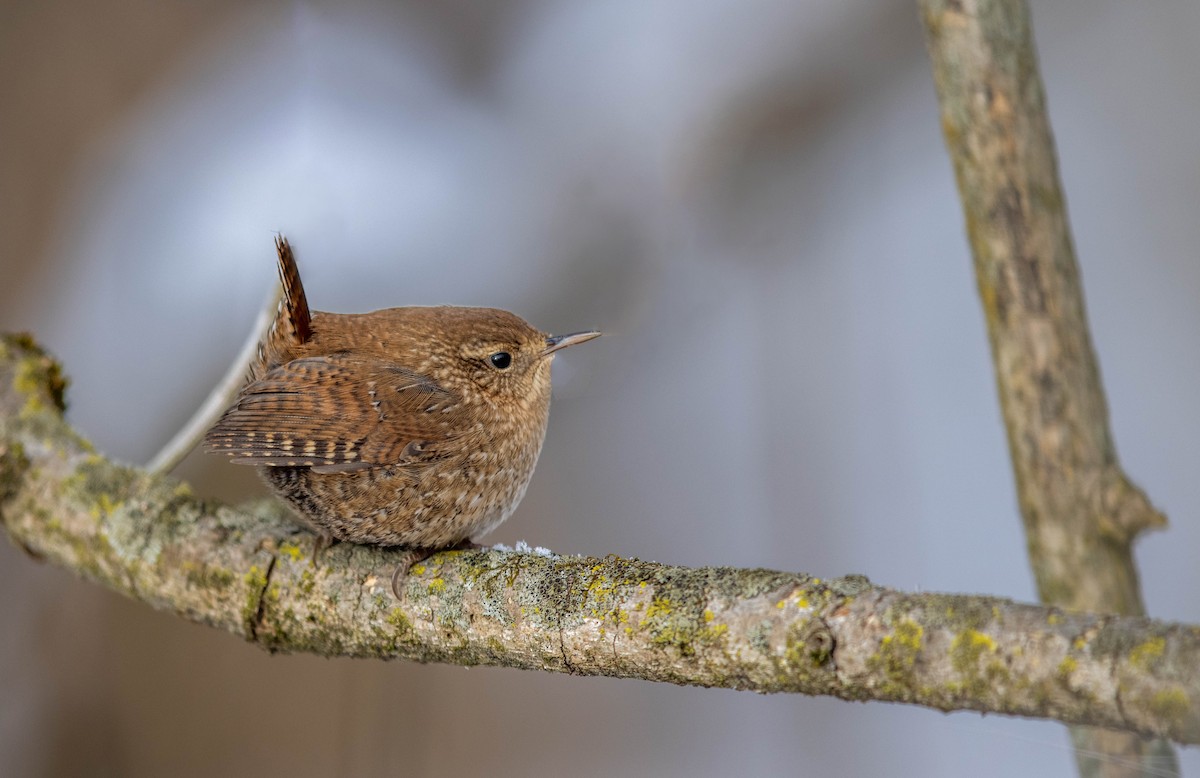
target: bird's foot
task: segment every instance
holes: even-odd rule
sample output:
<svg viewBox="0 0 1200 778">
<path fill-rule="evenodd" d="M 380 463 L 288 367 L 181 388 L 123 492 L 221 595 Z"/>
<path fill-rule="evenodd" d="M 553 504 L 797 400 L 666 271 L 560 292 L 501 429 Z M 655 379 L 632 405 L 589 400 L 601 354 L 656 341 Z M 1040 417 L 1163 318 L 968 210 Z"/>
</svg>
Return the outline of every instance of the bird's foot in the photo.
<svg viewBox="0 0 1200 778">
<path fill-rule="evenodd" d="M 397 600 L 403 600 L 400 587 L 413 566 L 431 556 L 441 549 L 425 548 L 414 548 L 401 551 L 401 559 L 391 578 L 391 586 L 393 594 Z"/>
<path fill-rule="evenodd" d="M 339 541 L 331 535 L 322 532 L 317 534 L 314 545 L 312 560 L 313 567 L 316 567 L 323 552 L 329 549 Z"/>
</svg>

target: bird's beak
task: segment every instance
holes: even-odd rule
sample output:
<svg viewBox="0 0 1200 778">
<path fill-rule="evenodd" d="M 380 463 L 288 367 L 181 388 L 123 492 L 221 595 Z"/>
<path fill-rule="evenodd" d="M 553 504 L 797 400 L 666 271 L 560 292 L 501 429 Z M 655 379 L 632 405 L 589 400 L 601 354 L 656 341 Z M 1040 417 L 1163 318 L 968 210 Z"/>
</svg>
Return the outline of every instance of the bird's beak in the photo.
<svg viewBox="0 0 1200 778">
<path fill-rule="evenodd" d="M 602 333 L 595 331 L 587 331 L 557 336 L 549 336 L 546 340 L 546 348 L 541 352 L 541 356 L 547 356 L 561 349 L 574 345 L 589 341 L 599 337 Z"/>
</svg>

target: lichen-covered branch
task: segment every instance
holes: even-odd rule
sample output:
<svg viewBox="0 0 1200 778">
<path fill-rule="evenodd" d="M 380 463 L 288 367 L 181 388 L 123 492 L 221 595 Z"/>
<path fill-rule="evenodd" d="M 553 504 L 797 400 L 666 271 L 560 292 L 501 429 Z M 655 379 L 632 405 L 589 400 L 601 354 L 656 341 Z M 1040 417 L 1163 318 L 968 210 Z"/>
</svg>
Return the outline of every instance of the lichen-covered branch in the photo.
<svg viewBox="0 0 1200 778">
<path fill-rule="evenodd" d="M 150 605 L 238 634 L 268 650 L 510 667 L 772 692 L 795 692 L 1058 719 L 1200 742 L 1200 628 L 1134 618 L 1073 613 L 984 596 L 903 593 L 875 586 L 859 575 L 824 581 L 803 574 L 728 568 L 690 569 L 611 557 L 601 559 L 497 551 L 443 552 L 412 569 L 400 603 L 388 590 L 397 552 L 342 543 L 313 560 L 313 537 L 296 529 L 273 502 L 242 510 L 198 501 L 181 482 L 114 463 L 97 454 L 61 417 L 63 381 L 57 365 L 27 338 L 7 337 L 0 341 L 0 516 L 11 538 L 32 554 Z"/>
<path fill-rule="evenodd" d="M 1043 602 L 1072 609 L 1144 615 L 1132 545 L 1139 531 L 1165 525 L 1165 519 L 1119 466 L 1109 427 L 1107 407 L 1090 336 L 1025 0 L 919 0 L 940 104 L 943 133 L 955 170 L 985 314 L 1032 567 Z M 1081 770 L 1087 774 L 1112 765 L 1086 755 L 1097 752 L 1162 758 L 1158 747 L 1074 731 Z"/>
</svg>

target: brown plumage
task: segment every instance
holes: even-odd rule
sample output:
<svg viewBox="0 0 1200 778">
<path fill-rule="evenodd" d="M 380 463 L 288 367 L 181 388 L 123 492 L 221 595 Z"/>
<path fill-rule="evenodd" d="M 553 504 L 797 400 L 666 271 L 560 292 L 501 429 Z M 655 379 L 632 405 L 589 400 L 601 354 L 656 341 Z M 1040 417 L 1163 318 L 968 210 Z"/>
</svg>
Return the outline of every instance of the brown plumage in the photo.
<svg viewBox="0 0 1200 778">
<path fill-rule="evenodd" d="M 497 309 L 441 306 L 392 308 L 364 314 L 310 312 L 290 245 L 280 236 L 276 241 L 284 299 L 237 401 L 205 436 L 208 450 L 230 456 L 235 463 L 256 465 L 268 484 L 322 535 L 344 541 L 427 550 L 453 546 L 492 529 L 511 514 L 525 493 L 542 445 L 550 404 L 550 364 L 556 350 L 597 337 L 596 331 L 550 338 L 513 314 Z"/>
</svg>

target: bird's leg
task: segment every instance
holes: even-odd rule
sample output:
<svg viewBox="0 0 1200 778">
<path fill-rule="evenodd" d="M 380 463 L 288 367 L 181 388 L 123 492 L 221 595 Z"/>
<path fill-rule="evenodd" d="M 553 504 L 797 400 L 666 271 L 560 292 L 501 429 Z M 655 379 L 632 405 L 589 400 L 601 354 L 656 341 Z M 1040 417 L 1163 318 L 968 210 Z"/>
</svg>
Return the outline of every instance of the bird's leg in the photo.
<svg viewBox="0 0 1200 778">
<path fill-rule="evenodd" d="M 331 535 L 317 530 L 314 546 L 312 561 L 314 567 L 318 564 L 319 558 L 325 550 L 329 549 L 339 541 Z"/>
<path fill-rule="evenodd" d="M 417 548 L 405 549 L 402 553 L 402 558 L 391 578 L 391 585 L 394 596 L 399 600 L 403 599 L 400 588 L 412 567 L 433 555 L 442 551 L 457 550 L 475 550 L 484 548 L 484 546 L 475 543 L 469 539 L 465 539 L 454 545 L 442 548 Z"/>
</svg>

